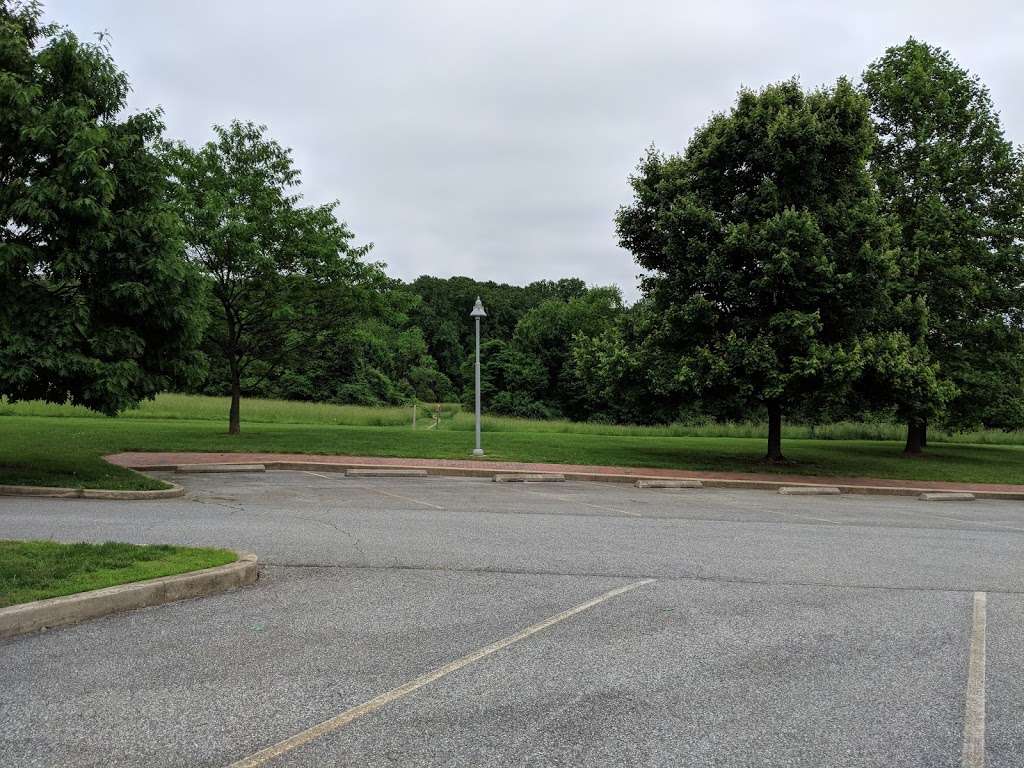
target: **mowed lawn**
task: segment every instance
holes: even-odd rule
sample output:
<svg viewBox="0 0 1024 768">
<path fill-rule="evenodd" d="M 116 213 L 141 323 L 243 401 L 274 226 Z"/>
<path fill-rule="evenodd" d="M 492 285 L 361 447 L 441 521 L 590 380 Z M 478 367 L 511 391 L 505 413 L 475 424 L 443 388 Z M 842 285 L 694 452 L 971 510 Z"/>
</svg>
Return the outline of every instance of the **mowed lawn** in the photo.
<svg viewBox="0 0 1024 768">
<path fill-rule="evenodd" d="M 78 543 L 69 544 L 50 541 L 22 541 L 0 540 L 0 608 L 14 604 L 66 595 L 164 576 L 179 574 L 234 562 L 237 558 L 236 553 L 223 549 L 196 548 L 161 545 L 138 545 L 110 542 L 102 544 Z"/>
<path fill-rule="evenodd" d="M 102 455 L 124 451 L 160 451 L 275 452 L 433 458 L 470 458 L 473 437 L 471 431 L 412 429 L 407 426 L 355 426 L 328 424 L 245 423 L 239 436 L 226 435 L 226 421 L 203 419 L 148 419 L 0 415 L 0 483 L 103 488 L 158 488 L 162 484 L 104 462 Z M 1024 446 L 930 443 L 925 458 L 903 458 L 898 441 L 786 439 L 782 448 L 792 463 L 777 467 L 760 463 L 766 447 L 763 438 L 644 436 L 516 431 L 484 432 L 485 459 L 724 471 L 1024 484 Z"/>
</svg>

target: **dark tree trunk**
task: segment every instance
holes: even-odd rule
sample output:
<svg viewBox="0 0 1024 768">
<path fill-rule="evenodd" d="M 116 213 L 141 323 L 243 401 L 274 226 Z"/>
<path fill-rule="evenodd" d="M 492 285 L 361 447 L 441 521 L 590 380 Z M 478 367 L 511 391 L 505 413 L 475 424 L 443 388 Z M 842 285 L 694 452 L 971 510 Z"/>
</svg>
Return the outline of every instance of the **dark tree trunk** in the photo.
<svg viewBox="0 0 1024 768">
<path fill-rule="evenodd" d="M 229 434 L 234 435 L 240 434 L 240 374 L 237 364 L 231 364 L 231 402 L 229 414 Z"/>
<path fill-rule="evenodd" d="M 784 460 L 781 448 L 782 410 L 780 403 L 768 403 L 768 448 L 766 457 L 766 461 L 771 462 L 779 462 Z"/>
<path fill-rule="evenodd" d="M 928 444 L 927 434 L 928 430 L 928 426 L 927 422 L 923 422 L 921 426 L 921 447 L 926 448 Z"/>
<path fill-rule="evenodd" d="M 904 451 L 904 455 L 911 456 L 921 455 L 923 450 L 926 438 L 926 428 L 923 422 L 909 421 L 907 427 L 907 438 Z"/>
</svg>

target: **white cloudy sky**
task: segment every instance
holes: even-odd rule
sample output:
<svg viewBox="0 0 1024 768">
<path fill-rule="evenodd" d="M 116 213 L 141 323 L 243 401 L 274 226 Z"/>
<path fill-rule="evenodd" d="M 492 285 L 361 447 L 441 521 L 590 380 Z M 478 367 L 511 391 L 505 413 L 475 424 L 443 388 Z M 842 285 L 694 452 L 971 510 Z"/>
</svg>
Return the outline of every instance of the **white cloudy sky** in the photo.
<svg viewBox="0 0 1024 768">
<path fill-rule="evenodd" d="M 84 37 L 102 29 L 111 32 L 113 55 L 134 83 L 133 108 L 163 106 L 169 135 L 198 144 L 210 137 L 210 126 L 236 117 L 266 123 L 277 140 L 293 148 L 310 202 L 341 199 L 341 215 L 397 277 L 461 274 L 516 283 L 573 275 L 597 284 L 617 283 L 634 298 L 637 267 L 615 243 L 612 214 L 629 196 L 626 178 L 648 144 L 677 151 L 711 112 L 729 107 L 739 85 L 758 86 L 797 74 L 808 87 L 858 73 L 887 47 L 913 36 L 947 48 L 989 85 L 1011 139 L 1023 142 L 1024 4 L 1013 0 L 860 0 L 853 2 L 813 0 L 609 2 L 354 1 L 302 0 L 48 0 L 47 14 Z"/>
</svg>

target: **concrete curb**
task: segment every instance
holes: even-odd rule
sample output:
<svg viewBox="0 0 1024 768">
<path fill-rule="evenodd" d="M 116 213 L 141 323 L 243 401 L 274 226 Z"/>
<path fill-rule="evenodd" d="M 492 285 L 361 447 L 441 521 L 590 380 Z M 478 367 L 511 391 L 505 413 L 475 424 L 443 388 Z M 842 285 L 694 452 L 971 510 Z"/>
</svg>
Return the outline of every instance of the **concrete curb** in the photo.
<svg viewBox="0 0 1024 768">
<path fill-rule="evenodd" d="M 181 464 L 176 466 L 174 471 L 177 473 L 246 473 L 250 472 L 261 473 L 265 471 L 265 466 L 261 463 L 249 463 L 245 464 L 227 463 L 210 463 L 206 464 Z"/>
<path fill-rule="evenodd" d="M 75 498 L 117 500 L 137 500 L 179 498 L 185 495 L 185 488 L 173 482 L 164 481 L 173 487 L 155 490 L 115 490 L 33 486 L 0 485 L 0 496 L 19 496 L 53 498 Z"/>
<path fill-rule="evenodd" d="M 565 477 L 559 473 L 539 473 L 499 472 L 493 474 L 491 481 L 501 483 L 525 483 L 548 482 L 565 482 Z"/>
<path fill-rule="evenodd" d="M 0 639 L 5 639 L 47 628 L 56 628 L 120 612 L 213 594 L 255 583 L 257 576 L 257 558 L 254 553 L 241 553 L 235 562 L 202 570 L 127 584 L 66 596 L 20 604 L 0 609 Z"/>
<path fill-rule="evenodd" d="M 839 487 L 835 486 L 817 485 L 787 485 L 779 488 L 778 493 L 782 495 L 840 495 L 841 491 Z"/>
<path fill-rule="evenodd" d="M 842 494 L 897 496 L 918 496 L 923 493 L 935 492 L 935 488 L 925 488 L 909 486 L 886 486 L 854 485 L 820 482 L 797 483 L 791 480 L 782 481 L 692 477 L 684 478 L 652 474 L 582 472 L 562 471 L 565 480 L 625 483 L 634 484 L 638 481 L 656 481 L 685 479 L 700 482 L 704 488 L 727 488 L 777 491 L 781 487 L 838 488 Z M 334 472 L 343 473 L 351 469 L 381 469 L 380 465 L 352 462 L 327 462 L 282 460 L 263 462 L 267 471 L 280 470 Z M 483 460 L 480 467 L 416 466 L 430 475 L 440 476 L 492 478 L 498 474 L 522 474 L 522 470 L 488 468 Z M 1024 500 L 1024 492 L 971 490 L 977 499 L 1004 500 Z M 173 471 L 176 465 L 170 464 L 132 466 L 137 471 Z M 957 492 L 954 488 L 944 492 Z"/>
<path fill-rule="evenodd" d="M 702 488 L 703 484 L 700 480 L 680 479 L 675 480 L 663 479 L 664 480 L 656 479 L 652 480 L 637 480 L 634 485 L 638 488 L 645 489 L 685 489 Z"/>
<path fill-rule="evenodd" d="M 363 469 L 353 468 L 345 471 L 347 477 L 379 478 L 398 477 L 424 477 L 428 474 L 425 470 L 413 468 L 407 469 L 397 468 Z"/>
</svg>

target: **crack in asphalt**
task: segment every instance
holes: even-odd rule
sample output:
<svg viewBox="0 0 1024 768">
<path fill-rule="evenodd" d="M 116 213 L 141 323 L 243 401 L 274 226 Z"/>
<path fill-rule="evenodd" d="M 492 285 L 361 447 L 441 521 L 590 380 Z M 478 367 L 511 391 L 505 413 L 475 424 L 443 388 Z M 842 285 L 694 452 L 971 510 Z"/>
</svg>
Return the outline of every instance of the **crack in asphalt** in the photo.
<svg viewBox="0 0 1024 768">
<path fill-rule="evenodd" d="M 190 496 L 185 499 L 205 506 L 218 507 L 225 509 L 230 510 L 232 514 L 239 512 L 248 512 L 240 502 L 236 505 L 224 504 L 221 499 L 216 501 L 210 500 L 215 497 L 206 497 Z"/>
<path fill-rule="evenodd" d="M 208 506 L 215 506 L 230 510 L 232 515 L 239 513 L 251 515 L 255 517 L 270 518 L 276 519 L 280 517 L 284 517 L 311 522 L 333 529 L 349 539 L 352 547 L 360 556 L 369 559 L 369 555 L 363 548 L 361 543 L 356 535 L 350 531 L 343 528 L 333 521 L 322 517 L 299 514 L 289 510 L 270 512 L 261 512 L 250 509 L 240 502 L 236 506 L 208 500 L 198 497 L 193 497 L 189 500 Z"/>
</svg>

